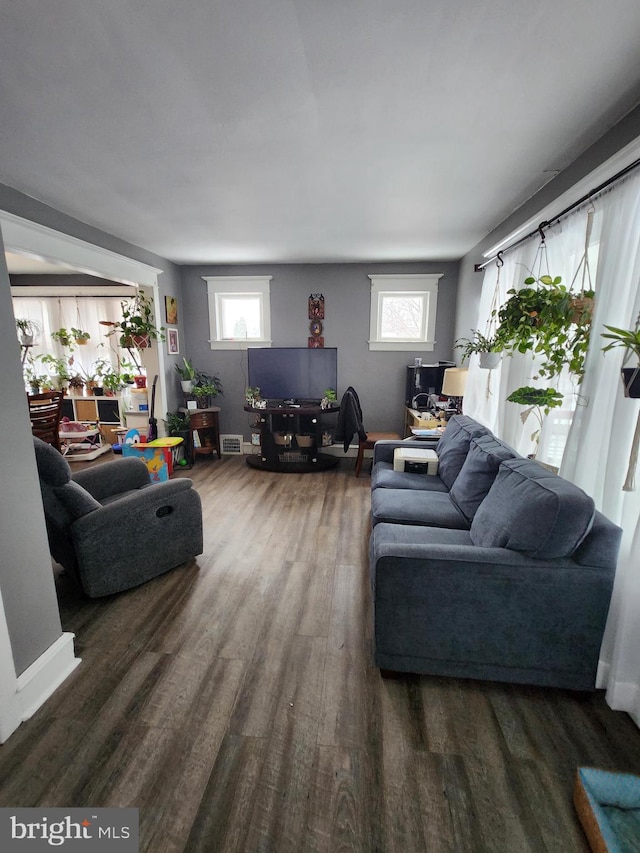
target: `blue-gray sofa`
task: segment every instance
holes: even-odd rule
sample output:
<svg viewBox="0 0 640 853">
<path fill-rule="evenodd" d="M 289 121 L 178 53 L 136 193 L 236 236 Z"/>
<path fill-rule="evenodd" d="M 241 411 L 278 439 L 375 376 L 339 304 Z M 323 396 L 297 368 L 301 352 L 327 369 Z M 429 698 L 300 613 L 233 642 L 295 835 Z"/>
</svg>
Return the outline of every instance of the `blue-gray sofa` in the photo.
<svg viewBox="0 0 640 853">
<path fill-rule="evenodd" d="M 438 475 L 393 471 L 393 453 L 398 446 L 429 447 L 424 442 L 379 442 L 375 445 L 372 472 L 372 528 L 370 555 L 374 608 L 375 663 L 382 670 L 464 677 L 588 690 L 594 689 L 598 659 L 612 590 L 621 530 L 596 510 L 592 499 L 583 491 L 534 460 L 521 457 L 480 424 L 467 416 L 454 416 L 434 449 L 438 455 Z"/>
</svg>

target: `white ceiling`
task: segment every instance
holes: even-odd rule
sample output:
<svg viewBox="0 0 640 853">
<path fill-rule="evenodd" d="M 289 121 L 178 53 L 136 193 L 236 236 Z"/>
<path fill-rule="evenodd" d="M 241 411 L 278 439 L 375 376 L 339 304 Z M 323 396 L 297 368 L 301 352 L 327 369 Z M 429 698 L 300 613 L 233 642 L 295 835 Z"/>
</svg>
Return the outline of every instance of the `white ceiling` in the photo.
<svg viewBox="0 0 640 853">
<path fill-rule="evenodd" d="M 138 0 L 24 0 L 2 4 L 0 23 L 0 181 L 77 218 L 178 263 L 339 261 L 459 258 L 495 226 L 640 101 L 640 2 L 636 0 L 457 0 L 155 0 L 143 3 Z"/>
</svg>

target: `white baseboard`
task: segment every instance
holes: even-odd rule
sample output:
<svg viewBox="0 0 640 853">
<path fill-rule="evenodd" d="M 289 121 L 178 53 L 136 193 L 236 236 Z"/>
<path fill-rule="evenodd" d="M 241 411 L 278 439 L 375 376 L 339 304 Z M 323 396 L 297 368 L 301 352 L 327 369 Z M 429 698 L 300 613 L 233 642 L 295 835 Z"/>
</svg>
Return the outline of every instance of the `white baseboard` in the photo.
<svg viewBox="0 0 640 853">
<path fill-rule="evenodd" d="M 75 657 L 74 648 L 74 633 L 65 632 L 32 664 L 17 678 L 17 690 L 16 695 L 21 711 L 21 718 L 24 722 L 31 717 L 81 662 L 80 658 Z"/>
</svg>

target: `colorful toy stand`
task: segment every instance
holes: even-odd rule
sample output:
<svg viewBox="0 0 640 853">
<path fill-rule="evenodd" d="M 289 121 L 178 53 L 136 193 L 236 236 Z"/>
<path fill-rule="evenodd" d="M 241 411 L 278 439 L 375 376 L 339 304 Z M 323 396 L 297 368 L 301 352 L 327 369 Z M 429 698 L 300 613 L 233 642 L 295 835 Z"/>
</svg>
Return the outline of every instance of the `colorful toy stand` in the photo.
<svg viewBox="0 0 640 853">
<path fill-rule="evenodd" d="M 151 483 L 167 481 L 169 478 L 169 467 L 166 459 L 165 452 L 166 448 L 156 446 L 154 447 L 144 443 L 127 443 L 125 438 L 125 442 L 122 447 L 122 453 L 123 457 L 132 456 L 136 456 L 144 462 L 148 470 Z"/>
<path fill-rule="evenodd" d="M 170 476 L 173 472 L 173 468 L 177 461 L 177 456 L 178 448 L 183 442 L 182 437 L 173 436 L 158 438 L 147 443 L 146 447 L 153 447 L 162 448 L 164 453 Z"/>
</svg>

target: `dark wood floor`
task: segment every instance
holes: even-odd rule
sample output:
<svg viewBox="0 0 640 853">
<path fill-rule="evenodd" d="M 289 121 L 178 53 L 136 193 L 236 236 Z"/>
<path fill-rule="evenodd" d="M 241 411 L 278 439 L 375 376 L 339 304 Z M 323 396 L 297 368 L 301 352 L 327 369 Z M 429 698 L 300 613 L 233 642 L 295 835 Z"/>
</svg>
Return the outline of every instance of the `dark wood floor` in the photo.
<svg viewBox="0 0 640 853">
<path fill-rule="evenodd" d="M 203 557 L 135 590 L 105 600 L 83 600 L 63 574 L 57 580 L 64 629 L 76 633 L 76 649 L 83 662 L 43 708 L 0 748 L 0 806 L 135 806 L 140 809 L 141 851 L 240 851 L 284 853 L 354 851 L 527 853 L 589 851 L 570 800 L 575 769 L 580 764 L 640 773 L 640 732 L 625 714 L 610 711 L 601 695 L 418 676 L 384 681 L 372 664 L 367 560 L 369 477 L 353 477 L 353 459 L 342 462 L 339 470 L 307 475 L 278 475 L 249 469 L 241 458 L 225 457 L 223 462 L 200 460 L 189 473 L 203 497 L 206 545 Z"/>
</svg>

